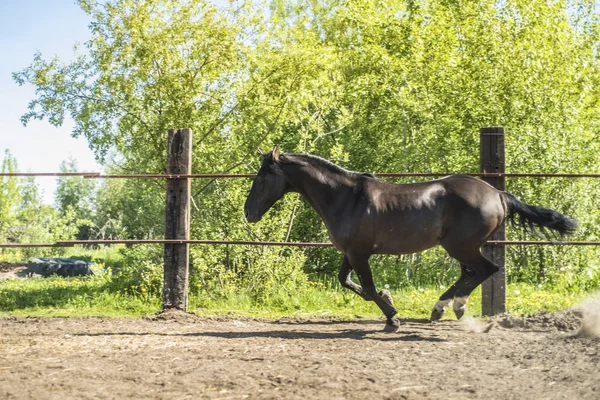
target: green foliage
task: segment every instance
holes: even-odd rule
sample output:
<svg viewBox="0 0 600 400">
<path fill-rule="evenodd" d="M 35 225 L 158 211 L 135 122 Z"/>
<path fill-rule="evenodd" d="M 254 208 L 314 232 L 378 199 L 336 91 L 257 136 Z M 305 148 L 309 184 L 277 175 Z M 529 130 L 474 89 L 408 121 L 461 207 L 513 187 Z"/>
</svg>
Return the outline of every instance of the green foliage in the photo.
<svg viewBox="0 0 600 400">
<path fill-rule="evenodd" d="M 123 265 L 124 260 L 123 251 L 124 245 L 117 245 L 113 246 L 102 246 L 76 247 L 68 248 L 64 256 L 68 258 L 73 258 L 94 263 L 93 270 L 99 273 L 104 273 L 111 269 L 111 271 L 118 271 Z"/>
<path fill-rule="evenodd" d="M 93 201 L 95 197 L 96 182 L 90 179 L 86 179 L 81 176 L 59 176 L 55 199 L 58 209 L 63 216 L 69 216 L 68 224 L 79 228 L 75 239 L 82 240 L 94 239 L 93 226 L 94 211 Z M 77 172 L 77 162 L 73 158 L 67 161 L 63 161 L 60 166 L 60 173 L 73 173 Z"/>
<path fill-rule="evenodd" d="M 123 256 L 121 267 L 114 271 L 114 275 L 110 280 L 111 289 L 132 295 L 140 297 L 147 300 L 154 298 L 161 298 L 162 294 L 163 280 L 163 257 L 164 253 L 162 247 L 158 246 L 135 246 L 120 249 Z"/>
<path fill-rule="evenodd" d="M 156 312 L 160 309 L 161 297 L 130 290 L 117 289 L 110 274 L 81 278 L 11 279 L 0 281 L 0 315 L 39 316 L 145 316 Z M 276 318 L 284 316 L 325 316 L 341 318 L 382 318 L 380 311 L 373 302 L 367 302 L 346 290 L 326 288 L 320 281 L 309 281 L 299 289 L 291 293 L 281 289 L 273 292 L 265 302 L 257 304 L 246 291 L 236 291 L 225 297 L 214 297 L 190 293 L 189 310 L 201 315 L 243 315 L 261 318 Z M 568 308 L 585 300 L 585 295 L 579 292 L 558 292 L 553 288 L 540 287 L 526 284 L 508 285 L 508 311 L 517 314 L 532 314 L 543 311 L 550 312 Z M 401 318 L 428 319 L 433 305 L 441 293 L 441 289 L 423 288 L 391 292 Z M 480 291 L 476 290 L 471 298 L 468 314 L 478 316 L 482 313 Z M 450 311 L 445 319 L 453 319 Z"/>
<path fill-rule="evenodd" d="M 102 239 L 152 239 L 164 237 L 165 187 L 165 182 L 145 179 L 110 179 L 104 181 L 98 190 L 96 202 L 96 215 L 94 219 L 94 232 L 97 238 Z M 119 173 L 110 167 L 108 173 Z"/>
<path fill-rule="evenodd" d="M 95 196 L 95 180 L 87 179 L 81 176 L 59 176 L 55 199 L 57 207 L 60 211 L 65 212 L 69 206 L 79 218 L 91 218 L 94 210 L 92 202 Z M 72 158 L 61 163 L 60 168 L 61 173 L 78 173 L 77 161 Z"/>
<path fill-rule="evenodd" d="M 306 259 L 303 251 L 297 248 L 283 248 L 263 246 L 238 246 L 204 247 L 191 247 L 191 258 L 193 267 L 191 288 L 210 296 L 227 296 L 233 291 L 246 290 L 256 302 L 264 302 L 275 292 L 281 290 L 291 291 L 302 286 L 306 279 L 302 269 Z M 219 182 L 214 185 L 219 194 L 217 197 L 202 197 L 197 201 L 204 206 L 206 200 L 212 201 L 219 199 L 209 207 L 201 207 L 209 212 L 198 215 L 192 224 L 194 236 L 209 238 L 226 238 L 230 240 L 241 240 L 248 237 L 257 238 L 263 237 L 281 241 L 288 241 L 288 233 L 293 220 L 294 208 L 288 206 L 288 203 L 298 201 L 292 197 L 284 199 L 275 208 L 278 219 L 289 223 L 276 223 L 265 221 L 253 226 L 247 225 L 241 211 L 230 209 L 243 199 L 245 193 L 235 189 L 231 184 L 223 188 Z M 218 227 L 208 224 L 220 215 L 232 215 L 241 222 L 236 225 L 222 224 Z"/>
<path fill-rule="evenodd" d="M 0 177 L 0 237 L 14 240 L 14 232 L 10 232 L 15 224 L 17 218 L 18 208 L 20 201 L 20 194 L 17 185 L 17 178 L 8 176 L 9 177 Z M 17 162 L 7 149 L 3 159 L 1 172 L 6 173 L 15 173 L 17 169 Z"/>
<path fill-rule="evenodd" d="M 15 227 L 19 233 L 15 242 L 22 243 L 53 243 L 63 240 L 73 240 L 79 231 L 79 226 L 72 222 L 76 220 L 74 214 L 70 209 L 64 214 L 49 206 L 41 205 L 37 207 L 24 210 L 20 217 L 19 224 Z M 23 248 L 16 251 L 20 253 L 22 262 L 32 257 L 38 257 L 61 256 L 66 254 L 67 250 L 63 248 Z"/>
<path fill-rule="evenodd" d="M 53 243 L 57 241 L 73 239 L 79 230 L 83 220 L 77 216 L 72 208 L 67 208 L 62 212 L 52 207 L 42 204 L 38 188 L 32 177 L 22 178 L 14 177 L 3 177 L 0 181 L 0 242 L 5 243 Z M 1 258 L 21 261 L 34 256 L 40 257 L 51 255 L 59 256 L 65 254 L 65 249 L 33 248 L 21 248 L 14 250 L 1 249 Z M 19 172 L 16 161 L 7 150 L 2 163 L 3 167 L 2 172 L 13 173 Z"/>
</svg>

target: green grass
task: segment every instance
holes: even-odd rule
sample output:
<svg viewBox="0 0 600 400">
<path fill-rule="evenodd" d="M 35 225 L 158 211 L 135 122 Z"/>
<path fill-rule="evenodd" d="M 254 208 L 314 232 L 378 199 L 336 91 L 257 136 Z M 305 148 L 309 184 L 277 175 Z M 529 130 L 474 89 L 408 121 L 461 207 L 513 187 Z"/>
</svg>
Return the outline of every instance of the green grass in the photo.
<svg viewBox="0 0 600 400">
<path fill-rule="evenodd" d="M 150 315 L 160 310 L 161 301 L 159 296 L 152 296 L 139 287 L 117 288 L 108 276 L 100 276 L 80 278 L 63 278 L 9 279 L 0 281 L 0 315 L 23 316 L 59 316 L 63 317 L 86 316 L 131 317 Z M 286 316 L 305 317 L 323 316 L 342 318 L 384 318 L 374 302 L 367 302 L 345 289 L 329 289 L 319 282 L 311 282 L 296 293 L 281 291 L 272 293 L 260 302 L 253 301 L 249 293 L 235 292 L 226 297 L 214 297 L 190 294 L 189 311 L 202 315 L 230 315 L 263 318 L 278 318 Z M 566 292 L 547 287 L 524 284 L 508 285 L 507 299 L 508 311 L 517 314 L 530 314 L 542 311 L 555 311 L 568 308 L 581 301 L 586 297 L 585 293 Z M 431 309 L 444 289 L 423 288 L 414 290 L 392 291 L 399 318 L 429 318 Z M 476 316 L 481 315 L 481 292 L 478 288 L 471 297 L 468 314 Z M 454 318 L 451 312 L 444 318 Z"/>
<path fill-rule="evenodd" d="M 382 313 L 373 302 L 367 302 L 346 290 L 318 288 L 308 288 L 293 296 L 281 294 L 262 305 L 255 305 L 248 296 L 236 296 L 225 299 L 212 299 L 191 297 L 189 307 L 191 311 L 201 315 L 221 315 L 225 314 L 249 316 L 263 318 L 275 318 L 283 316 L 327 316 L 345 318 L 365 317 L 382 318 Z M 549 289 L 525 284 L 508 285 L 507 300 L 507 312 L 515 314 L 531 314 L 544 311 L 551 312 L 569 308 L 585 299 L 587 294 L 559 293 Z M 432 308 L 444 290 L 431 288 L 412 290 L 392 291 L 399 318 L 414 318 L 418 319 L 429 318 Z M 479 287 L 471 296 L 467 315 L 481 316 L 481 291 Z M 451 312 L 446 314 L 445 319 L 454 319 Z"/>
<path fill-rule="evenodd" d="M 159 299 L 146 298 L 113 291 L 109 284 L 102 277 L 82 278 L 68 278 L 52 277 L 50 278 L 18 279 L 11 279 L 0 281 L 0 315 L 35 316 L 137 316 L 150 314 L 156 312 L 160 306 Z"/>
</svg>

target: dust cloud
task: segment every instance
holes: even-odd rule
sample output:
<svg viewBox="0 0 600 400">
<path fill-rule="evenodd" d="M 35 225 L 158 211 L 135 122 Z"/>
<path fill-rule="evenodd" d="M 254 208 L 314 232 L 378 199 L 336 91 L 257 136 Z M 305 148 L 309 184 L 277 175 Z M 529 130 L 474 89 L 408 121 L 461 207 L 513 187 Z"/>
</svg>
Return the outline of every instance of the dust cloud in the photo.
<svg viewBox="0 0 600 400">
<path fill-rule="evenodd" d="M 582 313 L 581 327 L 579 333 L 580 336 L 592 338 L 600 338 L 600 294 L 596 294 L 595 296 L 589 299 L 577 307 Z"/>
<path fill-rule="evenodd" d="M 462 328 L 467 331 L 475 333 L 487 333 L 491 330 L 493 326 L 493 322 L 486 322 L 476 319 L 471 316 L 466 316 L 461 319 L 459 323 Z"/>
</svg>

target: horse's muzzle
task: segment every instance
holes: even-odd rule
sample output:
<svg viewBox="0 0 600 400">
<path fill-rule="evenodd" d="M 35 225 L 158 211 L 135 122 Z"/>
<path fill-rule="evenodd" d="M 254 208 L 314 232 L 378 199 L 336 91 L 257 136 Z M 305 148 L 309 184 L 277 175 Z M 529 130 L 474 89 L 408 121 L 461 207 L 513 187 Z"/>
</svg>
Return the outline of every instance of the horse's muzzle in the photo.
<svg viewBox="0 0 600 400">
<path fill-rule="evenodd" d="M 253 223 L 258 222 L 261 218 L 261 217 L 257 211 L 253 212 L 249 211 L 246 207 L 244 210 L 244 211 L 246 219 L 249 223 Z"/>
</svg>

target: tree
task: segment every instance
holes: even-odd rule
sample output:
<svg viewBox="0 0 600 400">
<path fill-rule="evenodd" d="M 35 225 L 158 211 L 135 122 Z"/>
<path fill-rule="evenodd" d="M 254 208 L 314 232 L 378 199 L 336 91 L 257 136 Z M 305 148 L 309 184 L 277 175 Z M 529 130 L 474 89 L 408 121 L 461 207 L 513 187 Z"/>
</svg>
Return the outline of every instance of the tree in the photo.
<svg viewBox="0 0 600 400">
<path fill-rule="evenodd" d="M 234 90 L 245 80 L 243 71 L 244 37 L 252 34 L 251 27 L 239 23 L 248 8 L 246 4 L 234 10 L 229 18 L 208 0 L 195 0 L 183 2 L 114 0 L 102 4 L 89 0 L 82 0 L 78 3 L 92 18 L 92 38 L 86 45 L 86 52 L 79 55 L 77 60 L 65 66 L 57 59 L 46 61 L 38 53 L 29 67 L 13 76 L 19 84 L 31 83 L 37 87 L 37 97 L 29 104 L 29 111 L 21 118 L 25 124 L 32 119 L 47 118 L 53 125 L 61 125 L 67 113 L 75 120 L 74 136 L 85 135 L 98 160 L 104 160 L 111 150 L 120 156 L 122 163 L 113 171 L 125 173 L 163 173 L 166 156 L 166 131 L 174 127 L 190 127 L 194 130 L 195 172 L 206 172 L 232 170 L 241 164 L 246 152 L 230 137 L 225 123 L 233 117 L 243 94 Z M 133 193 L 147 193 L 154 196 L 164 196 L 162 186 L 139 181 L 126 184 Z M 145 205 L 134 195 L 125 209 L 131 210 L 144 209 Z M 147 232 L 160 232 L 162 221 L 158 225 L 139 227 Z M 150 222 L 163 220 L 160 214 L 152 216 L 145 213 L 144 218 Z"/>
<path fill-rule="evenodd" d="M 59 176 L 57 183 L 57 188 L 55 196 L 55 200 L 58 210 L 64 213 L 70 208 L 77 217 L 81 219 L 90 219 L 93 215 L 93 200 L 95 196 L 95 181 L 79 176 Z M 61 173 L 78 173 L 77 162 L 75 159 L 71 158 L 61 163 L 60 168 Z"/>
<path fill-rule="evenodd" d="M 0 240 L 4 242 L 27 243 L 52 243 L 58 240 L 67 240 L 72 239 L 78 228 L 70 222 L 73 218 L 72 210 L 62 214 L 52 207 L 43 205 L 39 193 L 39 189 L 33 177 L 22 179 L 14 176 L 4 177 L 0 180 Z M 12 251 L 17 257 L 26 258 L 34 255 L 41 256 L 56 252 L 56 250 L 48 249 L 21 249 Z M 7 149 L 2 165 L 2 173 L 18 173 L 17 162 Z"/>
<path fill-rule="evenodd" d="M 22 117 L 25 124 L 32 119 L 47 118 L 53 125 L 61 125 L 67 112 L 73 117 L 75 124 L 73 136 L 86 136 L 98 159 L 103 160 L 111 149 L 125 157 L 124 169 L 146 172 L 163 170 L 165 150 L 165 133 L 169 128 L 182 126 L 191 127 L 197 132 L 195 145 L 209 147 L 222 138 L 217 128 L 232 107 L 236 106 L 229 90 L 238 78 L 241 28 L 217 11 L 210 1 L 194 0 L 183 2 L 144 0 L 140 1 L 118 0 L 101 3 L 90 0 L 79 0 L 79 4 L 91 17 L 92 39 L 86 43 L 87 51 L 79 54 L 78 59 L 66 66 L 57 59 L 46 61 L 37 53 L 32 64 L 14 76 L 18 83 L 30 82 L 36 86 L 38 95 L 29 105 L 29 112 Z"/>
<path fill-rule="evenodd" d="M 13 176 L 0 177 L 0 238 L 11 240 L 16 240 L 14 232 L 14 228 L 21 199 L 18 187 L 18 178 Z M 8 150 L 5 150 L 1 171 L 4 173 L 13 173 L 17 172 L 17 162 Z"/>
</svg>

